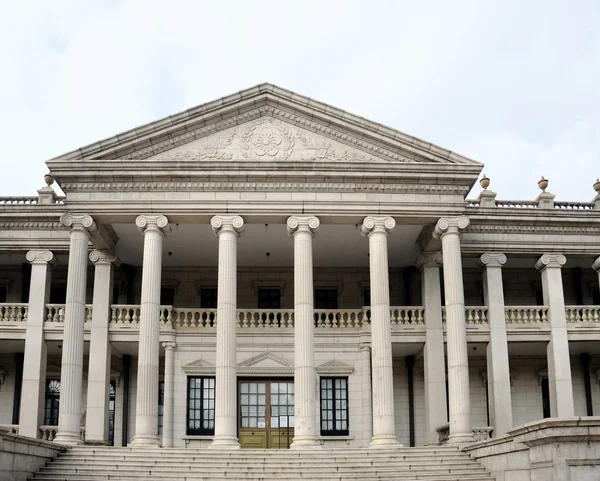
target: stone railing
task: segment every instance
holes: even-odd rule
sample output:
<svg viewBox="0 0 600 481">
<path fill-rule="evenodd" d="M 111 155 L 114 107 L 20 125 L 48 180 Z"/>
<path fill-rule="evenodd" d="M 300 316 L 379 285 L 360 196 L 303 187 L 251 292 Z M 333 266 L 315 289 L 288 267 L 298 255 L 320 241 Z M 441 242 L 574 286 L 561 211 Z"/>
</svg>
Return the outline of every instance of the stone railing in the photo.
<svg viewBox="0 0 600 481">
<path fill-rule="evenodd" d="M 370 311 L 367 309 L 340 309 L 336 310 L 332 309 L 315 309 L 314 313 L 315 321 L 315 327 L 320 328 L 329 328 L 360 327 L 364 324 L 368 323 L 370 319 Z"/>
<path fill-rule="evenodd" d="M 391 321 L 392 325 L 415 325 L 424 324 L 424 306 L 408 306 L 406 307 L 391 307 Z"/>
<path fill-rule="evenodd" d="M 578 202 L 558 201 L 554 201 L 554 209 L 569 210 L 593 210 L 595 203 L 593 202 Z"/>
<path fill-rule="evenodd" d="M 53 441 L 56 437 L 58 430 L 58 426 L 54 425 L 40 425 L 39 430 L 41 439 L 47 441 Z M 85 441 L 85 426 L 80 426 L 80 437 L 81 441 Z"/>
<path fill-rule="evenodd" d="M 63 323 L 65 315 L 65 304 L 46 304 L 46 322 L 55 323 Z M 88 303 L 85 307 L 85 322 L 88 323 L 92 321 L 92 305 Z"/>
<path fill-rule="evenodd" d="M 438 444 L 443 445 L 447 443 L 449 436 L 449 423 L 446 423 L 436 428 L 436 430 L 438 433 Z"/>
<path fill-rule="evenodd" d="M 486 306 L 465 306 L 465 317 L 466 323 L 471 325 L 484 324 L 488 323 L 487 315 L 488 307 Z M 445 307 L 442 307 L 442 320 L 445 324 L 447 318 L 446 309 Z"/>
<path fill-rule="evenodd" d="M 567 322 L 576 323 L 596 322 L 600 322 L 600 306 L 565 306 L 565 313 Z"/>
<path fill-rule="evenodd" d="M 287 309 L 238 309 L 236 314 L 237 326 L 242 328 L 249 327 L 278 328 L 294 327 L 294 311 Z"/>
<path fill-rule="evenodd" d="M 17 424 L 0 424 L 0 430 L 3 430 L 13 434 L 19 434 L 19 425 Z"/>
<path fill-rule="evenodd" d="M 522 200 L 495 200 L 496 207 L 503 208 L 510 208 L 529 209 L 533 209 L 538 208 L 538 201 Z"/>
<path fill-rule="evenodd" d="M 173 308 L 171 314 L 171 321 L 173 326 L 181 328 L 190 327 L 212 327 L 216 326 L 216 309 L 209 309 L 179 308 Z"/>
<path fill-rule="evenodd" d="M 481 427 L 472 427 L 474 440 L 475 442 L 484 441 L 491 439 L 493 434 L 493 426 L 485 426 Z"/>
<path fill-rule="evenodd" d="M 0 322 L 26 322 L 28 314 L 28 303 L 2 303 L 0 306 Z"/>
<path fill-rule="evenodd" d="M 111 315 L 110 322 L 112 323 L 128 325 L 133 324 L 139 324 L 140 305 L 111 305 Z"/>
<path fill-rule="evenodd" d="M 18 197 L 0 197 L 0 205 L 12 205 L 16 204 L 23 205 L 32 205 L 38 203 L 38 196 L 20 196 Z"/>
<path fill-rule="evenodd" d="M 547 312 L 548 308 L 545 306 L 505 306 L 505 320 L 506 324 L 531 324 L 547 322 Z"/>
</svg>

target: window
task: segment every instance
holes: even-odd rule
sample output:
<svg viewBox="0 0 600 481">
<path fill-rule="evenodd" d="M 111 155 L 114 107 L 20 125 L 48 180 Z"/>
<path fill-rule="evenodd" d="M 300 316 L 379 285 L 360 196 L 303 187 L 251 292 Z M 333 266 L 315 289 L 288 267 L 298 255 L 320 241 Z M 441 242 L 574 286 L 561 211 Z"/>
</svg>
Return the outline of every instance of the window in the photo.
<svg viewBox="0 0 600 481">
<path fill-rule="evenodd" d="M 543 418 L 547 418 L 551 417 L 550 401 L 549 388 L 549 384 L 548 377 L 542 377 L 541 381 L 542 395 Z"/>
<path fill-rule="evenodd" d="M 164 381 L 159 381 L 158 404 L 158 436 L 162 436 L 163 427 L 164 407 Z"/>
<path fill-rule="evenodd" d="M 280 288 L 262 288 L 258 290 L 258 309 L 280 309 Z"/>
<path fill-rule="evenodd" d="M 369 306 L 371 305 L 371 301 L 370 286 L 366 286 L 363 290 L 363 306 Z"/>
<path fill-rule="evenodd" d="M 338 302 L 337 289 L 327 288 L 316 288 L 315 291 L 315 309 L 338 309 Z"/>
<path fill-rule="evenodd" d="M 116 381 L 111 379 L 109 389 L 109 444 L 114 447 L 114 428 L 115 410 L 116 388 Z"/>
<path fill-rule="evenodd" d="M 5 303 L 7 298 L 7 290 L 6 286 L 0 286 L 0 303 Z"/>
<path fill-rule="evenodd" d="M 214 435 L 215 400 L 215 377 L 188 377 L 187 421 L 187 435 Z"/>
<path fill-rule="evenodd" d="M 57 426 L 58 424 L 60 389 L 61 385 L 60 380 L 54 379 L 49 379 L 46 383 L 45 403 L 44 410 L 44 425 Z"/>
<path fill-rule="evenodd" d="M 208 309 L 212 309 L 217 308 L 217 288 L 201 288 L 200 294 L 201 300 L 201 308 Z"/>
<path fill-rule="evenodd" d="M 160 297 L 160 305 L 172 306 L 174 305 L 175 289 L 173 288 L 161 288 Z"/>
<path fill-rule="evenodd" d="M 61 286 L 57 287 L 55 286 L 50 288 L 49 304 L 64 304 L 66 301 L 66 286 Z"/>
<path fill-rule="evenodd" d="M 320 382 L 321 386 L 321 434 L 325 436 L 343 436 L 349 434 L 348 421 L 348 401 L 347 378 L 321 378 Z"/>
</svg>

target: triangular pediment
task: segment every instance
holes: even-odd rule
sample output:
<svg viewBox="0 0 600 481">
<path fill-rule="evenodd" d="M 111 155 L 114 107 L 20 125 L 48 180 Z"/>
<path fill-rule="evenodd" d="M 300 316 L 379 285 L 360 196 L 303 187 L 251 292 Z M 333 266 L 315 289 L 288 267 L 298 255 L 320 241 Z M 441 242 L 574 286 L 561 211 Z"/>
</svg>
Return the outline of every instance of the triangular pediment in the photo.
<svg viewBox="0 0 600 481">
<path fill-rule="evenodd" d="M 353 367 L 341 361 L 337 360 L 331 360 L 319 365 L 316 369 L 318 374 L 322 375 L 339 374 L 349 374 L 353 372 Z"/>
<path fill-rule="evenodd" d="M 207 361 L 202 359 L 198 359 L 183 366 L 182 369 L 186 374 L 215 374 L 215 365 Z"/>
<path fill-rule="evenodd" d="M 294 364 L 293 362 L 283 357 L 270 352 L 265 352 L 239 363 L 237 368 L 293 368 Z"/>
<path fill-rule="evenodd" d="M 55 169 L 64 161 L 109 160 L 125 159 L 135 160 L 156 159 L 186 161 L 200 161 L 207 160 L 222 161 L 249 160 L 347 162 L 360 163 L 384 162 L 406 164 L 448 164 L 481 169 L 482 164 L 385 126 L 270 84 L 263 84 L 131 130 L 50 160 L 47 165 Z"/>
</svg>

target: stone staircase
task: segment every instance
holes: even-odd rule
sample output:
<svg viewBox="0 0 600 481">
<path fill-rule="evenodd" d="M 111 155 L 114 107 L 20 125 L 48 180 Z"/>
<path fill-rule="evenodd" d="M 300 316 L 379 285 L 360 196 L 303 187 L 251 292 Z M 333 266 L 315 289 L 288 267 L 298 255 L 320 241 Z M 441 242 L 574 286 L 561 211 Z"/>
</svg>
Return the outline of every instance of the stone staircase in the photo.
<svg viewBox="0 0 600 481">
<path fill-rule="evenodd" d="M 60 455 L 34 475 L 30 480 L 64 481 L 112 480 L 116 481 L 151 480 L 161 481 L 174 480 L 196 481 L 225 480 L 377 480 L 490 481 L 494 479 L 480 464 L 458 449 L 451 447 L 372 449 L 325 449 L 314 451 L 280 450 L 240 450 L 233 452 L 191 449 L 154 449 L 146 450 L 127 448 L 81 446 L 72 448 Z"/>
</svg>

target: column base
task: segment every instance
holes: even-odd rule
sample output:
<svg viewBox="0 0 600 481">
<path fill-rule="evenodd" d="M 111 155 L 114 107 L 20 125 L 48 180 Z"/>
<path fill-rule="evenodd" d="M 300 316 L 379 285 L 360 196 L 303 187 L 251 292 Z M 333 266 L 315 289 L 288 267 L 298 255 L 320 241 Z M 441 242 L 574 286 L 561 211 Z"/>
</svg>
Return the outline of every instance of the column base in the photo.
<svg viewBox="0 0 600 481">
<path fill-rule="evenodd" d="M 68 445 L 79 445 L 83 444 L 80 433 L 61 432 L 57 432 L 56 436 L 53 441 L 54 442 L 59 444 Z"/>
<path fill-rule="evenodd" d="M 158 435 L 149 435 L 145 434 L 143 435 L 135 435 L 133 440 L 130 445 L 131 447 L 138 448 L 151 448 L 160 447 L 160 440 Z"/>
<path fill-rule="evenodd" d="M 447 444 L 452 445 L 460 445 L 473 443 L 475 440 L 472 432 L 465 432 L 467 433 L 462 433 L 450 434 L 448 438 Z"/>
<path fill-rule="evenodd" d="M 402 445 L 398 441 L 394 434 L 383 434 L 381 435 L 376 435 L 372 437 L 369 446 L 371 448 L 401 447 Z"/>
<path fill-rule="evenodd" d="M 208 447 L 208 449 L 233 450 L 240 449 L 240 445 L 237 437 L 227 436 L 221 436 L 217 437 L 214 437 L 212 443 Z"/>
<path fill-rule="evenodd" d="M 290 449 L 299 449 L 297 450 L 306 449 L 321 449 L 322 446 L 319 440 L 316 436 L 305 436 L 297 437 L 299 436 L 294 436 L 293 440 L 290 446 Z"/>
</svg>

